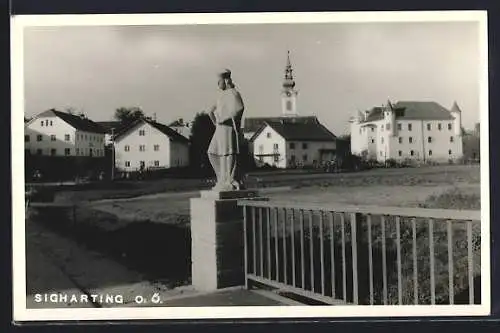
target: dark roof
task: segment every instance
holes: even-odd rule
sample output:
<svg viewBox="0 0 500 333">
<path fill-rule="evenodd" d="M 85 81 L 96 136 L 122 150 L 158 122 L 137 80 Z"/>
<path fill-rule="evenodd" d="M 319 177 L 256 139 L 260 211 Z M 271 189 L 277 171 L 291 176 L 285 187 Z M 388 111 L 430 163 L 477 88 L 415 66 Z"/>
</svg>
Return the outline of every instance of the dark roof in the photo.
<svg viewBox="0 0 500 333">
<path fill-rule="evenodd" d="M 252 140 L 258 136 L 267 125 L 273 129 L 286 140 L 291 141 L 335 141 L 337 137 L 319 122 L 298 122 L 276 121 L 268 121 L 263 124 L 260 129 L 256 132 L 252 138 Z"/>
<path fill-rule="evenodd" d="M 265 117 L 245 118 L 244 121 L 243 131 L 246 133 L 252 132 L 256 132 L 266 122 L 281 122 L 279 121 L 287 122 L 310 123 L 318 123 L 317 117 L 313 116 L 300 116 L 294 117 L 288 116 L 282 116 L 280 117 Z"/>
<path fill-rule="evenodd" d="M 142 122 L 148 123 L 151 126 L 157 129 L 164 134 L 174 141 L 185 143 L 187 143 L 190 141 L 188 139 L 169 127 L 165 125 L 151 120 L 145 119 L 140 119 L 136 121 L 121 129 L 114 137 L 114 140 L 122 136 Z"/>
<path fill-rule="evenodd" d="M 101 122 L 95 122 L 99 125 L 104 129 L 107 134 L 111 134 L 112 130 L 112 129 L 116 132 L 118 132 L 121 128 L 125 126 L 121 121 L 103 121 Z"/>
<path fill-rule="evenodd" d="M 416 101 L 401 101 L 391 105 L 396 114 L 396 119 L 405 120 L 452 120 L 454 119 L 449 110 L 448 110 L 436 102 Z M 362 122 L 370 122 L 383 119 L 383 113 L 384 107 L 375 107 L 370 110 L 367 118 Z"/>
<path fill-rule="evenodd" d="M 52 109 L 53 110 L 48 110 L 41 113 L 37 115 L 34 119 L 41 117 L 49 117 L 53 116 L 58 117 L 73 127 L 78 130 L 95 133 L 104 134 L 105 132 L 103 128 L 95 122 L 94 122 L 87 118 L 84 118 L 78 115 L 75 115 L 59 111 Z"/>
</svg>

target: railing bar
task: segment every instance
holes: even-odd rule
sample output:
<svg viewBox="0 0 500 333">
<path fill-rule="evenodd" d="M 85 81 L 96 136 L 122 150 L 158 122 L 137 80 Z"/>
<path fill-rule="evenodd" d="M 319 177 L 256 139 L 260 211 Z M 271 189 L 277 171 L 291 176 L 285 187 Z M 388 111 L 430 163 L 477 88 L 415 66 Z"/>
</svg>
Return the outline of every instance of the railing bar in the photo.
<svg viewBox="0 0 500 333">
<path fill-rule="evenodd" d="M 368 247 L 369 255 L 368 253 L 369 267 L 369 285 L 370 301 L 370 305 L 374 305 L 374 300 L 373 279 L 373 254 L 372 233 L 372 218 L 370 214 L 368 214 L 367 217 L 367 229 L 368 243 Z"/>
<path fill-rule="evenodd" d="M 296 279 L 295 274 L 296 276 L 295 257 L 295 211 L 293 208 L 290 215 L 291 219 L 290 218 L 291 226 L 291 232 L 290 230 L 291 236 L 292 257 L 292 283 L 295 288 L 296 286 Z"/>
<path fill-rule="evenodd" d="M 397 238 L 396 242 L 397 258 L 398 290 L 398 303 L 399 305 L 403 305 L 402 291 L 402 271 L 401 244 L 401 230 L 400 225 L 401 223 L 400 216 L 396 216 L 396 233 Z"/>
<path fill-rule="evenodd" d="M 453 230 L 452 226 L 452 221 L 448 220 L 447 223 L 447 229 L 448 251 L 448 272 L 449 282 L 448 280 L 449 286 L 449 301 L 450 305 L 454 305 L 454 276 L 453 249 L 453 236 L 452 234 Z"/>
<path fill-rule="evenodd" d="M 342 252 L 342 260 L 343 280 L 343 301 L 347 301 L 347 286 L 346 265 L 346 255 L 345 234 L 345 218 L 344 213 L 340 213 L 341 223 L 341 232 Z"/>
<path fill-rule="evenodd" d="M 255 274 L 256 274 L 257 270 L 257 265 L 256 267 L 257 261 L 256 263 L 257 258 L 256 249 L 256 223 L 255 218 L 256 220 L 255 214 L 256 207 L 252 207 L 252 227 L 253 249 L 253 269 L 252 273 Z"/>
<path fill-rule="evenodd" d="M 334 213 L 332 212 L 331 211 L 329 215 L 330 219 L 329 218 L 330 226 L 330 242 L 331 248 L 330 246 L 331 258 L 331 279 L 332 287 L 331 285 L 332 293 L 332 297 L 335 298 L 336 296 L 335 283 L 336 285 L 335 270 L 335 264 L 334 235 L 335 237 L 334 230 Z"/>
<path fill-rule="evenodd" d="M 310 248 L 310 265 L 311 285 L 311 291 L 315 291 L 314 270 L 314 253 L 313 248 L 314 250 L 313 243 L 313 213 L 311 209 L 309 212 L 309 228 Z"/>
<path fill-rule="evenodd" d="M 284 279 L 284 283 L 286 284 L 288 283 L 287 264 L 287 253 L 286 248 L 287 250 L 286 241 L 287 237 L 286 236 L 286 228 L 287 214 L 287 210 L 285 207 L 283 210 L 284 215 L 283 216 L 283 250 L 284 264 L 283 262 L 284 270 L 283 275 Z"/>
<path fill-rule="evenodd" d="M 467 226 L 467 232 L 468 254 L 468 273 L 469 295 L 469 304 L 474 304 L 474 297 L 473 264 L 473 250 L 472 245 L 473 247 L 472 236 L 472 224 L 471 220 L 466 222 Z"/>
<path fill-rule="evenodd" d="M 268 278 L 272 280 L 271 272 L 272 268 L 271 267 L 271 230 L 270 232 L 271 226 L 271 212 L 270 214 L 271 209 L 267 207 L 266 212 L 267 210 L 267 225 L 266 223 L 267 229 L 267 254 L 268 274 Z"/>
<path fill-rule="evenodd" d="M 279 255 L 278 246 L 279 246 L 278 242 L 279 238 L 278 231 L 278 212 L 277 208 L 275 208 L 273 209 L 275 220 L 274 218 L 275 226 L 275 253 L 276 273 L 276 281 L 279 282 Z"/>
<path fill-rule="evenodd" d="M 264 258 L 263 249 L 264 245 L 263 240 L 263 212 L 264 208 L 261 207 L 259 210 L 259 229 L 260 241 L 259 245 L 260 251 L 260 276 L 264 277 Z"/>
<path fill-rule="evenodd" d="M 429 248 L 430 254 L 429 252 L 430 258 L 430 280 L 431 304 L 435 306 L 435 271 L 434 244 L 434 221 L 433 219 L 429 219 Z"/>
<path fill-rule="evenodd" d="M 386 237 L 385 226 L 386 218 L 385 216 L 381 216 L 381 230 L 382 236 L 381 234 L 382 246 L 382 261 L 383 289 L 383 299 L 384 305 L 387 305 L 388 301 L 387 279 L 387 268 L 386 247 Z"/>
<path fill-rule="evenodd" d="M 249 285 L 248 284 L 248 243 L 247 236 L 248 238 L 247 227 L 247 211 L 248 207 L 247 206 L 243 206 L 243 219 L 244 223 L 243 227 L 244 235 L 244 259 L 245 285 L 245 289 L 248 289 Z"/>
<path fill-rule="evenodd" d="M 353 303 L 357 305 L 359 301 L 358 296 L 358 270 L 357 245 L 358 241 L 357 236 L 357 213 L 351 213 L 351 222 L 350 220 L 351 228 L 351 246 L 352 262 L 353 296 Z"/>
<path fill-rule="evenodd" d="M 418 275 L 417 246 L 417 237 L 416 222 L 415 218 L 412 218 L 411 223 L 412 221 L 412 238 L 413 270 L 413 276 L 414 298 L 414 305 L 418 305 Z"/>
<path fill-rule="evenodd" d="M 321 268 L 320 266 L 321 272 L 321 291 L 322 295 L 325 295 L 325 289 L 324 268 L 324 245 L 323 236 L 324 238 L 323 231 L 323 212 L 319 212 L 319 221 L 320 235 L 319 239 L 320 245 L 320 262 Z"/>
<path fill-rule="evenodd" d="M 305 289 L 305 265 L 304 244 L 304 212 L 302 209 L 299 211 L 300 235 L 301 256 L 301 284 L 303 289 Z"/>
</svg>

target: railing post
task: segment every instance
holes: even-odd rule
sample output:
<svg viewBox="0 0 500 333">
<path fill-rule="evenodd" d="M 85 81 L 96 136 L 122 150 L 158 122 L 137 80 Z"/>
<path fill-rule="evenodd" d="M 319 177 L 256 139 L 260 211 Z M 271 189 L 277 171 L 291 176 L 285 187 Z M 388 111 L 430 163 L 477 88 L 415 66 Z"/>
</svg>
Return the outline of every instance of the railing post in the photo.
<svg viewBox="0 0 500 333">
<path fill-rule="evenodd" d="M 360 292 L 363 295 L 367 294 L 365 288 L 360 289 L 360 285 L 364 287 L 366 283 L 360 284 L 360 280 L 365 281 L 367 277 L 366 266 L 359 262 L 358 253 L 364 253 L 363 241 L 364 239 L 364 230 L 362 220 L 363 216 L 359 213 L 351 213 L 351 234 L 352 264 L 353 303 L 358 305 Z"/>
</svg>

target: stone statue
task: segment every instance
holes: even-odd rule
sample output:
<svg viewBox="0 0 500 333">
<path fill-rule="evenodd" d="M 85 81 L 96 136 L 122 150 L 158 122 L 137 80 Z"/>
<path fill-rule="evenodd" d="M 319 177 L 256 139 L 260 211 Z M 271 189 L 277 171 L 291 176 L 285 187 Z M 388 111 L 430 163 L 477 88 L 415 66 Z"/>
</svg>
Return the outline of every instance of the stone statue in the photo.
<svg viewBox="0 0 500 333">
<path fill-rule="evenodd" d="M 240 143 L 242 139 L 241 126 L 241 122 L 244 109 L 244 105 L 240 93 L 236 90 L 231 78 L 231 71 L 227 69 L 218 74 L 218 79 L 219 95 L 216 104 L 207 112 L 215 126 L 215 132 L 210 143 L 208 150 L 208 154 L 209 160 L 216 174 L 217 182 L 213 189 L 221 191 L 242 189 L 243 185 L 240 177 L 238 156 L 240 152 Z"/>
</svg>

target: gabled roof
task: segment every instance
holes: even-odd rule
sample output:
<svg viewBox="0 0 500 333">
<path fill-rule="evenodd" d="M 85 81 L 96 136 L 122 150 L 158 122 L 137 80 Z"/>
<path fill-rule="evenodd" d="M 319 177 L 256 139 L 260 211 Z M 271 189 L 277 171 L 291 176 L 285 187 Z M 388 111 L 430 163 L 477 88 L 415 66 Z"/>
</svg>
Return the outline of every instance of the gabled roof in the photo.
<svg viewBox="0 0 500 333">
<path fill-rule="evenodd" d="M 251 140 L 253 140 L 262 132 L 265 127 L 269 126 L 287 141 L 335 141 L 337 137 L 318 121 L 317 123 L 310 122 L 297 122 L 275 121 L 266 121 L 252 137 Z"/>
<path fill-rule="evenodd" d="M 102 121 L 100 122 L 95 122 L 99 125 L 104 129 L 107 134 L 111 134 L 113 129 L 114 132 L 119 132 L 122 127 L 127 126 L 120 121 Z"/>
<path fill-rule="evenodd" d="M 190 141 L 185 137 L 169 127 L 165 125 L 151 120 L 145 119 L 139 119 L 122 128 L 114 137 L 114 140 L 127 134 L 131 130 L 142 123 L 146 123 L 155 128 L 167 136 L 173 141 L 184 143 L 188 143 Z"/>
<path fill-rule="evenodd" d="M 420 101 L 401 101 L 391 105 L 396 115 L 396 119 L 403 120 L 453 120 L 454 118 L 448 110 L 436 102 Z M 370 110 L 366 119 L 362 123 L 375 121 L 383 119 L 383 115 L 384 107 L 375 107 Z"/>
<path fill-rule="evenodd" d="M 266 122 L 278 122 L 282 121 L 287 122 L 310 123 L 317 123 L 318 121 L 315 116 L 299 116 L 295 117 L 287 116 L 282 116 L 280 117 L 265 117 L 245 118 L 244 121 L 243 132 L 247 133 L 251 133 L 255 132 Z"/>
<path fill-rule="evenodd" d="M 84 118 L 78 115 L 75 115 L 51 109 L 43 112 L 35 116 L 30 122 L 30 123 L 36 119 L 43 117 L 57 117 L 61 119 L 76 129 L 82 131 L 94 133 L 104 134 L 105 130 L 101 126 L 87 118 Z"/>
</svg>

